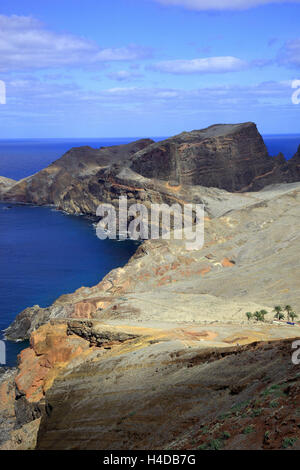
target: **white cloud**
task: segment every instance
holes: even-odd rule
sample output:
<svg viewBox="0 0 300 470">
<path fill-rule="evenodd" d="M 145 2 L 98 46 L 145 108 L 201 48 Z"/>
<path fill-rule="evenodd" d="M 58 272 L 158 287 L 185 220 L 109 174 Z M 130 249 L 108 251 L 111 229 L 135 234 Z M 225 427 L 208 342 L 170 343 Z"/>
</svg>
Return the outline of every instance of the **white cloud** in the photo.
<svg viewBox="0 0 300 470">
<path fill-rule="evenodd" d="M 300 0 L 153 0 L 159 3 L 164 5 L 179 6 L 192 10 L 204 11 L 207 10 L 242 10 L 250 8 L 269 4 L 292 3 L 300 3 Z"/>
<path fill-rule="evenodd" d="M 294 40 L 288 41 L 281 50 L 279 54 L 279 63 L 290 66 L 296 67 L 300 67 L 300 39 L 296 39 Z"/>
<path fill-rule="evenodd" d="M 29 76 L 18 74 L 18 78 L 12 78 L 6 77 L 7 93 L 7 105 L 2 109 L 2 113 L 6 111 L 23 112 L 33 112 L 55 113 L 59 112 L 68 114 L 74 109 L 80 109 L 84 113 L 90 106 L 99 114 L 103 108 L 110 109 L 112 114 L 121 109 L 139 108 L 146 113 L 151 109 L 162 109 L 177 113 L 183 110 L 188 113 L 198 109 L 210 111 L 226 108 L 229 103 L 235 103 L 239 107 L 246 109 L 259 105 L 282 105 L 291 106 L 291 81 L 274 82 L 276 81 L 265 82 L 250 86 L 232 85 L 209 86 L 187 90 L 169 87 L 153 87 L 123 86 L 92 90 L 84 89 L 78 84 L 72 82 L 66 83 L 58 83 Z"/>
<path fill-rule="evenodd" d="M 287 122 L 284 132 L 292 132 L 287 126 L 294 122 L 293 132 L 297 132 L 297 107 L 291 103 L 291 82 L 267 82 L 251 86 L 231 85 L 209 86 L 187 90 L 164 87 L 140 87 L 126 86 L 122 87 L 88 90 L 73 83 L 58 84 L 24 76 L 7 81 L 7 105 L 2 107 L 2 125 L 0 132 L 3 137 L 20 132 L 24 135 L 24 128 L 32 138 L 37 129 L 43 129 L 46 137 L 52 132 L 52 137 L 65 136 L 67 131 L 72 135 L 99 135 L 99 128 L 102 136 L 107 132 L 114 136 L 115 129 L 121 130 L 123 135 L 165 135 L 179 133 L 184 129 L 201 128 L 216 122 L 239 122 L 251 120 L 259 122 L 265 116 L 284 116 L 283 122 Z M 270 123 L 270 132 L 274 132 Z M 268 125 L 269 119 L 265 118 Z"/>
<path fill-rule="evenodd" d="M 199 58 L 190 60 L 172 60 L 159 62 L 151 66 L 152 69 L 157 71 L 175 74 L 191 74 L 196 73 L 200 74 L 211 73 L 222 73 L 239 71 L 247 67 L 247 62 L 235 57 L 227 56 L 219 57 Z"/>
<path fill-rule="evenodd" d="M 115 48 L 102 48 L 95 42 L 85 38 L 66 33 L 58 33 L 46 29 L 43 24 L 31 17 L 13 15 L 13 16 L 0 15 L 0 70 L 21 70 L 28 69 L 57 68 L 65 66 L 78 66 L 95 65 L 111 61 L 130 61 L 145 58 L 151 56 L 151 51 L 147 48 L 136 45 L 129 45 L 125 47 Z"/>
<path fill-rule="evenodd" d="M 125 70 L 120 70 L 120 71 L 108 73 L 107 77 L 113 80 L 120 81 L 128 81 L 137 79 L 142 77 L 142 74 L 132 72 Z"/>
</svg>

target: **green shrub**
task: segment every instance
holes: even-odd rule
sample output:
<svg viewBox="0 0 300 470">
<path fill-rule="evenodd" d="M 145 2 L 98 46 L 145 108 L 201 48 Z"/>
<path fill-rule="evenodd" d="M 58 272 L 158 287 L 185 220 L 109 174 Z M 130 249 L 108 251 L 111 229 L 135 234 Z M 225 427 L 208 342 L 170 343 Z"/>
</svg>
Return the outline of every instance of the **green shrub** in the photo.
<svg viewBox="0 0 300 470">
<path fill-rule="evenodd" d="M 214 439 L 209 442 L 209 449 L 212 450 L 220 450 L 222 448 L 223 444 L 221 440 L 219 439 Z"/>
<path fill-rule="evenodd" d="M 255 429 L 253 425 L 251 425 L 247 426 L 245 429 L 244 427 L 243 434 L 248 434 L 252 433 Z"/>
<path fill-rule="evenodd" d="M 263 410 L 261 409 L 263 408 L 255 408 L 257 409 L 253 409 L 251 415 L 252 413 L 252 417 L 256 417 L 260 416 Z"/>
<path fill-rule="evenodd" d="M 293 446 L 297 440 L 297 438 L 290 437 L 286 437 L 285 439 L 284 437 L 282 444 L 282 448 L 286 449 L 286 448 L 290 447 L 294 447 Z"/>
<path fill-rule="evenodd" d="M 207 445 L 208 444 L 205 443 L 201 444 L 198 448 L 198 450 L 207 450 Z"/>
<path fill-rule="evenodd" d="M 231 435 L 228 431 L 224 431 L 221 436 L 221 439 L 228 439 L 232 436 Z"/>
</svg>

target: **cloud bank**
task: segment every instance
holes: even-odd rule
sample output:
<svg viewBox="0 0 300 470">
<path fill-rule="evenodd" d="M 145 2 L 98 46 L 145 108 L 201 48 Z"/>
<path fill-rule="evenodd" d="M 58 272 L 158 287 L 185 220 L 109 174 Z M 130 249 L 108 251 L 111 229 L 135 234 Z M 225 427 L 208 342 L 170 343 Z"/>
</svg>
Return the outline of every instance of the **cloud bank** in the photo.
<svg viewBox="0 0 300 470">
<path fill-rule="evenodd" d="M 300 0 L 153 0 L 156 2 L 164 5 L 177 6 L 181 6 L 187 9 L 194 10 L 202 11 L 209 10 L 243 10 L 255 7 L 260 6 L 271 4 L 296 3 L 300 3 Z"/>
<path fill-rule="evenodd" d="M 279 54 L 279 62 L 280 64 L 289 66 L 294 67 L 300 67 L 300 39 L 294 39 L 296 40 L 291 40 L 286 42 L 284 46 L 281 50 Z"/>
<path fill-rule="evenodd" d="M 124 81 L 128 81 L 137 79 L 142 77 L 144 75 L 137 73 L 135 73 L 131 71 L 124 70 L 120 70 L 120 71 L 108 73 L 107 77 L 113 80 L 120 81 L 120 82 Z"/>
<path fill-rule="evenodd" d="M 21 70 L 30 69 L 57 68 L 65 66 L 75 66 L 98 65 L 105 62 L 116 61 L 129 61 L 147 58 L 151 56 L 151 51 L 147 48 L 132 44 L 124 47 L 116 48 L 101 48 L 96 42 L 71 34 L 54 32 L 46 29 L 43 24 L 31 17 L 14 15 L 10 16 L 0 15 L 0 70 Z"/>
<path fill-rule="evenodd" d="M 174 74 L 192 74 L 223 73 L 240 71 L 246 68 L 248 63 L 238 58 L 229 56 L 225 56 L 223 57 L 218 57 L 200 58 L 189 60 L 172 60 L 159 62 L 151 66 L 151 69 L 156 71 Z"/>
</svg>

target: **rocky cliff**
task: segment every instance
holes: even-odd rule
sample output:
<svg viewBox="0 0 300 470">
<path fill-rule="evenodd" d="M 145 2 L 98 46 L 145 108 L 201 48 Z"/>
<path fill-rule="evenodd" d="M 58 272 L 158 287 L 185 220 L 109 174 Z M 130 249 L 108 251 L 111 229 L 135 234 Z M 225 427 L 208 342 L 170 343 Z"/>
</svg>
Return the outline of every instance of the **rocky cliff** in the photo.
<svg viewBox="0 0 300 470">
<path fill-rule="evenodd" d="M 30 448 L 36 440 L 38 449 L 140 449 L 233 448 L 277 449 L 292 446 L 299 449 L 299 424 L 296 410 L 300 403 L 298 366 L 291 363 L 292 341 L 299 336 L 299 325 L 273 324 L 273 305 L 290 303 L 297 309 L 300 299 L 298 254 L 300 246 L 299 228 L 300 183 L 274 186 L 258 193 L 233 194 L 211 189 L 207 195 L 213 216 L 207 218 L 205 247 L 200 251 L 186 251 L 184 240 L 146 241 L 125 267 L 111 271 L 98 286 L 78 289 L 75 293 L 63 296 L 47 309 L 27 309 L 7 332 L 13 337 L 31 336 L 30 348 L 22 352 L 18 371 L 2 383 L 2 392 L 10 404 L 10 425 L 2 448 Z M 245 312 L 263 309 L 268 311 L 265 323 L 246 320 Z"/>
<path fill-rule="evenodd" d="M 262 138 L 259 134 L 256 127 L 252 122 L 239 125 L 215 125 L 203 130 L 187 132 L 150 146 L 142 150 L 132 157 L 132 169 L 147 177 L 174 181 L 178 184 L 197 185 L 222 188 L 231 191 L 241 191 L 258 177 L 271 171 L 274 164 L 268 153 Z"/>
<path fill-rule="evenodd" d="M 96 209 L 101 202 L 109 202 L 117 205 L 119 195 L 126 195 L 130 202 L 141 202 L 145 204 L 153 202 L 199 202 L 199 187 L 213 187 L 235 192 L 257 191 L 270 184 L 286 182 L 295 182 L 300 180 L 300 150 L 288 163 L 282 154 L 274 158 L 269 156 L 262 138 L 253 122 L 233 125 L 215 125 L 203 130 L 186 132 L 158 143 L 145 139 L 126 145 L 95 149 L 88 147 L 75 148 L 43 170 L 14 184 L 0 185 L 0 200 L 52 205 L 69 213 L 95 215 Z"/>
<path fill-rule="evenodd" d="M 44 309 L 37 306 L 26 309 L 6 331 L 7 337 L 13 339 L 28 338 L 33 331 L 47 321 L 65 318 L 97 318 L 113 320 L 119 318 L 142 322 L 155 320 L 166 321 L 221 321 L 226 323 L 234 321 L 246 321 L 245 312 L 269 308 L 276 304 L 300 304 L 300 292 L 299 285 L 300 271 L 298 259 L 295 255 L 300 250 L 299 223 L 300 183 L 279 185 L 257 193 L 232 194 L 219 190 L 206 190 L 202 195 L 211 215 L 205 218 L 205 244 L 202 250 L 187 251 L 185 240 L 150 240 L 141 245 L 128 264 L 109 273 L 98 285 L 91 288 L 80 288 L 75 293 L 61 296 L 52 306 Z"/>
<path fill-rule="evenodd" d="M 17 183 L 15 180 L 7 178 L 0 176 L 0 195 L 1 193 L 6 191 L 10 188 Z"/>
<path fill-rule="evenodd" d="M 300 267 L 297 255 L 300 249 L 300 183 L 272 185 L 259 192 L 232 192 L 179 181 L 181 164 L 166 180 L 163 171 L 156 180 L 147 161 L 153 149 L 165 148 L 165 154 L 175 151 L 170 142 L 156 144 L 143 141 L 120 161 L 90 168 L 88 172 L 77 169 L 78 159 L 74 165 L 72 185 L 67 186 L 68 163 L 57 163 L 49 180 L 49 168 L 33 177 L 29 183 L 24 180 L 3 193 L 7 199 L 26 194 L 38 199 L 38 181 L 44 181 L 41 194 L 46 197 L 49 184 L 53 204 L 70 212 L 92 213 L 98 201 L 116 201 L 119 195 L 126 194 L 130 200 L 153 201 L 204 202 L 206 209 L 204 248 L 188 252 L 184 240 L 150 240 L 142 244 L 126 266 L 112 271 L 97 285 L 91 288 L 82 287 L 72 294 L 64 295 L 46 309 L 35 306 L 22 312 L 5 334 L 12 339 L 30 338 L 30 347 L 21 353 L 17 370 L 0 376 L 1 403 L 0 410 L 0 448 L 77 449 L 265 449 L 300 448 L 300 423 L 298 413 L 300 402 L 299 367 L 291 362 L 292 342 L 299 337 L 299 325 L 273 324 L 273 306 L 291 304 L 300 314 Z M 270 175 L 297 174 L 299 151 L 289 164 L 280 156 L 271 161 L 252 123 L 239 126 L 216 126 L 202 132 L 199 147 L 208 139 L 218 139 L 219 145 L 228 139 L 231 168 L 240 172 L 246 155 L 237 157 L 249 132 L 253 133 L 254 147 L 261 154 L 251 174 L 252 188 L 268 176 L 259 161 L 274 165 Z M 267 311 L 266 322 L 248 321 L 244 313 L 263 309 Z M 193 133 L 174 138 L 179 147 L 185 142 L 194 143 Z M 135 166 L 140 158 L 145 161 L 139 169 Z"/>
<path fill-rule="evenodd" d="M 275 158 L 270 157 L 263 140 L 254 123 L 250 123 L 231 125 L 215 125 L 203 130 L 186 132 L 161 142 L 153 144 L 140 151 L 131 158 L 131 168 L 146 177 L 172 181 L 178 184 L 221 188 L 232 192 L 257 191 L 270 184 L 285 182 L 295 182 L 300 180 L 300 146 L 297 153 L 289 163 L 281 153 Z"/>
<path fill-rule="evenodd" d="M 92 205 L 93 191 L 87 195 L 81 185 L 86 182 L 97 180 L 96 174 L 103 168 L 113 165 L 125 165 L 129 157 L 154 141 L 144 139 L 127 145 L 115 146 L 96 149 L 89 147 L 85 147 L 73 148 L 46 168 L 36 174 L 23 179 L 11 187 L 2 191 L 1 199 L 5 200 L 42 205 L 52 205 L 59 206 L 63 204 L 64 199 L 68 200 L 70 192 L 75 188 L 78 193 L 81 194 L 82 206 L 85 199 L 89 198 Z M 87 213 L 89 210 L 79 206 L 76 211 Z"/>
</svg>

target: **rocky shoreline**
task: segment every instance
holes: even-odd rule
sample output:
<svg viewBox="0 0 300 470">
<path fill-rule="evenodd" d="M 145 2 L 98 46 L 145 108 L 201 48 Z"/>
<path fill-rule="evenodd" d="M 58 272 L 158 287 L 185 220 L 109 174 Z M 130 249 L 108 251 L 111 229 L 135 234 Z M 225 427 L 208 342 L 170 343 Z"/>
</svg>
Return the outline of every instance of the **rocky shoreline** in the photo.
<svg viewBox="0 0 300 470">
<path fill-rule="evenodd" d="M 8 449 L 28 448 L 47 449 L 161 449 L 211 448 L 217 440 L 222 448 L 282 448 L 285 438 L 296 439 L 293 446 L 300 449 L 298 417 L 295 411 L 300 400 L 298 367 L 291 362 L 292 342 L 300 336 L 298 327 L 272 324 L 274 304 L 299 306 L 300 300 L 300 267 L 297 256 L 300 246 L 300 174 L 300 151 L 287 163 L 282 156 L 270 158 L 254 123 L 214 126 L 204 130 L 183 134 L 159 143 L 143 140 L 129 145 L 100 149 L 83 148 L 73 149 L 44 170 L 31 177 L 0 189 L 0 200 L 46 205 L 52 204 L 69 213 L 93 215 L 99 202 L 109 202 L 116 206 L 119 195 L 126 195 L 129 201 L 145 203 L 202 202 L 206 207 L 205 244 L 202 250 L 187 251 L 184 240 L 150 240 L 143 243 L 125 267 L 112 270 L 98 285 L 91 288 L 82 287 L 72 294 L 62 296 L 48 308 L 30 307 L 20 314 L 6 332 L 7 339 L 30 339 L 30 347 L 20 354 L 18 369 L 0 376 L 0 392 L 4 405 L 0 410 L 0 447 Z M 265 323 L 246 320 L 245 312 L 263 309 L 268 312 Z M 252 425 L 251 438 L 243 432 Z M 284 413 L 278 426 L 274 424 L 280 413 Z M 275 400 L 276 406 L 268 405 Z"/>
</svg>

